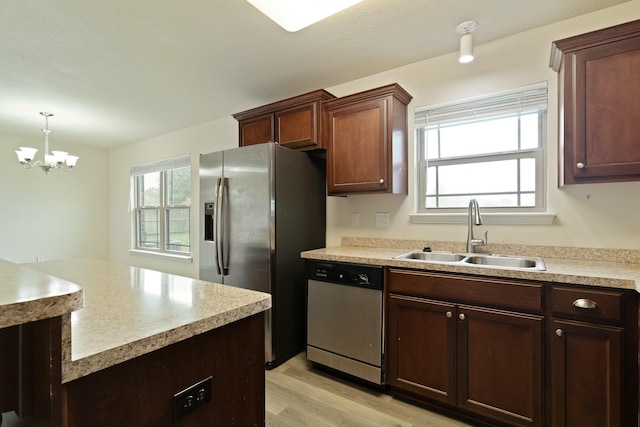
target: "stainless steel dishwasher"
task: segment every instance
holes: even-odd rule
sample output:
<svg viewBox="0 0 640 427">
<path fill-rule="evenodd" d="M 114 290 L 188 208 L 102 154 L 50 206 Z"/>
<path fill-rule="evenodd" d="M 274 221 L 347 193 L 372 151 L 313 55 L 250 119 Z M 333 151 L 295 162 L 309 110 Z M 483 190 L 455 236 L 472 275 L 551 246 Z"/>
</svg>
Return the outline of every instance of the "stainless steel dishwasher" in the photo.
<svg viewBox="0 0 640 427">
<path fill-rule="evenodd" d="M 308 298 L 307 323 L 307 358 L 314 362 L 365 380 L 378 385 L 383 384 L 382 368 L 383 352 L 383 310 L 382 306 L 383 272 L 382 267 L 320 261 L 307 260 Z"/>
</svg>

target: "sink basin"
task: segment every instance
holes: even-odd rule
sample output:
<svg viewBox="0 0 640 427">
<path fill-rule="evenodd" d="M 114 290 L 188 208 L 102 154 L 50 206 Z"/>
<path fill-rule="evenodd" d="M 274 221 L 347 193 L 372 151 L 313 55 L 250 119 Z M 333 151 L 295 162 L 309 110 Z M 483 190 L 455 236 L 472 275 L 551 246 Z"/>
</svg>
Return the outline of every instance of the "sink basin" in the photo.
<svg viewBox="0 0 640 427">
<path fill-rule="evenodd" d="M 428 261 L 443 262 L 457 262 L 463 260 L 465 257 L 465 255 L 452 253 L 428 252 L 421 252 L 412 252 L 398 256 L 394 257 L 396 259 L 408 259 Z"/>
<path fill-rule="evenodd" d="M 545 270 L 546 268 L 541 258 L 535 257 L 521 257 L 511 256 L 489 255 L 473 255 L 465 258 L 463 262 L 470 264 L 481 266 L 501 267 L 521 269 L 526 269 Z"/>
<path fill-rule="evenodd" d="M 546 270 L 546 267 L 541 257 L 529 257 L 467 253 L 435 252 L 413 251 L 394 257 L 394 259 L 400 259 L 426 262 L 439 263 L 462 265 L 472 265 L 476 267 L 482 267 L 508 269 L 529 270 Z"/>
</svg>

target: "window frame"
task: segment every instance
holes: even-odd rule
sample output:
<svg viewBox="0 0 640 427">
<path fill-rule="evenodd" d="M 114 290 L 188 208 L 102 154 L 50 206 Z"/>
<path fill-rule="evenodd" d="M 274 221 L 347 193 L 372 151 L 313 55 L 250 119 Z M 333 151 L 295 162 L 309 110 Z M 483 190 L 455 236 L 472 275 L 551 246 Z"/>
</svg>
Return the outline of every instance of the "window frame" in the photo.
<svg viewBox="0 0 640 427">
<path fill-rule="evenodd" d="M 173 205 L 169 203 L 170 197 L 168 193 L 170 186 L 168 182 L 170 171 L 189 167 L 190 200 L 192 197 L 192 172 L 190 155 L 188 154 L 158 161 L 135 165 L 131 166 L 132 236 L 132 252 L 169 256 L 179 258 L 191 259 L 193 250 L 192 233 L 192 212 L 191 207 L 192 203 Z M 170 221 L 170 212 L 187 209 L 189 242 L 188 251 L 172 250 L 169 235 L 170 229 L 168 225 Z M 151 211 L 157 212 L 158 224 L 158 247 L 140 246 L 142 235 L 141 222 L 142 212 Z M 144 183 L 144 174 L 159 173 L 159 197 L 158 204 L 143 205 L 144 192 L 142 191 Z"/>
<path fill-rule="evenodd" d="M 447 217 L 452 216 L 466 215 L 468 207 L 427 207 L 427 170 L 430 164 L 438 165 L 475 164 L 499 160 L 533 158 L 536 164 L 535 191 L 535 206 L 485 207 L 481 206 L 484 218 L 487 213 L 501 215 L 505 223 L 518 223 L 520 219 L 513 219 L 519 216 L 523 223 L 551 223 L 555 215 L 547 212 L 547 170 L 548 122 L 548 95 L 547 82 L 542 82 L 510 90 L 442 104 L 415 108 L 414 120 L 416 156 L 415 169 L 415 213 L 411 218 L 412 222 L 421 222 L 425 223 L 436 222 L 442 223 L 461 222 Z M 427 147 L 428 112 L 436 109 L 454 108 L 477 102 L 481 103 L 523 93 L 532 90 L 544 90 L 545 102 L 546 107 L 537 109 L 539 117 L 538 122 L 539 147 L 490 153 L 476 154 L 451 158 L 428 160 L 426 155 Z M 531 109 L 522 111 L 512 111 L 506 114 L 481 111 L 483 115 L 476 120 L 478 121 L 507 116 L 517 116 L 521 114 L 531 114 Z M 469 193 L 470 198 L 483 193 Z M 518 190 L 518 195 L 526 193 Z M 522 137 L 519 129 L 518 138 Z"/>
</svg>

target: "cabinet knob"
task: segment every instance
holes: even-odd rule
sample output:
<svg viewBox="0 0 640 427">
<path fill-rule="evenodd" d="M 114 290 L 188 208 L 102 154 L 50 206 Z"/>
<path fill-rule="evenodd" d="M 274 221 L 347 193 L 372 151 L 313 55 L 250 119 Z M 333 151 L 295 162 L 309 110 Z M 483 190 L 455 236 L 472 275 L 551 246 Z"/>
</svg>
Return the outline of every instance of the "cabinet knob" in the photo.
<svg viewBox="0 0 640 427">
<path fill-rule="evenodd" d="M 594 300 L 587 299 L 581 298 L 583 299 L 578 299 L 573 302 L 573 306 L 577 308 L 584 309 L 598 309 L 597 304 Z"/>
<path fill-rule="evenodd" d="M 379 181 L 380 184 L 384 184 L 385 181 L 382 177 Z"/>
<path fill-rule="evenodd" d="M 585 167 L 584 163 L 580 162 L 579 161 L 576 165 L 577 168 L 580 169 L 584 168 Z"/>
<path fill-rule="evenodd" d="M 445 314 L 447 318 L 452 318 L 452 313 L 451 311 L 447 311 L 446 314 Z"/>
<path fill-rule="evenodd" d="M 458 315 L 460 316 L 458 316 L 460 320 L 465 320 L 465 316 L 462 312 L 461 314 Z"/>
<path fill-rule="evenodd" d="M 559 328 L 555 330 L 555 332 L 557 336 L 561 337 L 563 334 L 563 330 Z"/>
</svg>

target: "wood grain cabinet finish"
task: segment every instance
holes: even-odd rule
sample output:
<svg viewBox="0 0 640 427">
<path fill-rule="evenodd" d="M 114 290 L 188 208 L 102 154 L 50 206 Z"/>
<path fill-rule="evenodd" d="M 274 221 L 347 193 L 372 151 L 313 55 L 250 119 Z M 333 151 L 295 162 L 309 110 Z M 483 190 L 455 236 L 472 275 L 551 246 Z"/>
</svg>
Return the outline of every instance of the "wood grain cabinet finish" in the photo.
<svg viewBox="0 0 640 427">
<path fill-rule="evenodd" d="M 635 292 L 594 288 L 590 289 L 553 285 L 550 294 L 551 319 L 548 334 L 550 353 L 550 389 L 551 425 L 555 427 L 574 426 L 635 426 L 638 422 L 638 353 L 637 296 Z"/>
<path fill-rule="evenodd" d="M 61 414 L 62 408 L 61 368 L 62 350 L 61 352 L 62 335 L 61 316 L 0 329 L 0 413 L 14 410 L 22 420 L 18 424 L 22 426 L 39 426 L 62 427 Z"/>
<path fill-rule="evenodd" d="M 454 319 L 456 312 L 456 304 L 392 294 L 389 297 L 389 313 L 388 326 L 389 338 L 387 383 L 395 389 L 406 391 L 415 395 L 454 405 L 456 401 L 455 387 L 456 371 L 456 323 Z"/>
<path fill-rule="evenodd" d="M 183 427 L 220 426 L 264 426 L 265 414 L 264 331 L 264 314 L 260 313 L 192 337 L 67 383 L 63 384 L 64 418 L 64 427 L 111 426 L 155 426 L 160 427 L 179 426 Z M 210 376 L 212 377 L 212 400 L 184 418 L 173 422 L 173 395 Z"/>
<path fill-rule="evenodd" d="M 543 412 L 543 343 L 544 315 L 525 313 L 461 303 L 472 301 L 474 293 L 479 289 L 491 293 L 486 280 L 469 277 L 457 278 L 396 270 L 391 270 L 389 274 L 388 319 L 388 366 L 387 381 L 394 392 L 429 402 L 441 403 L 467 414 L 479 415 L 486 422 L 496 422 L 501 425 L 524 426 L 542 426 L 544 421 Z M 418 287 L 411 286 L 423 282 L 424 296 L 396 294 L 404 290 L 415 294 Z M 433 283 L 443 279 L 451 293 L 447 295 L 444 287 L 439 289 Z M 435 287 L 441 300 L 430 299 L 429 289 Z M 537 285 L 538 301 L 542 296 L 542 287 Z"/>
<path fill-rule="evenodd" d="M 324 102 L 336 97 L 323 89 L 238 113 L 232 116 L 239 122 L 239 146 L 245 146 L 269 142 L 276 142 L 286 147 L 302 151 L 324 148 L 322 136 L 322 123 L 324 112 Z"/>
<path fill-rule="evenodd" d="M 579 426 L 584 427 L 617 426 L 632 425 L 622 423 L 622 402 L 623 328 L 589 324 L 582 322 L 553 319 L 551 326 L 550 342 L 551 356 L 551 388 L 552 426 Z"/>
<path fill-rule="evenodd" d="M 384 193 L 407 194 L 407 166 L 407 104 L 413 99 L 398 83 L 325 102 L 326 119 L 323 135 L 327 152 L 327 186 L 329 195 L 338 195 Z"/>
<path fill-rule="evenodd" d="M 559 185 L 568 184 L 640 180 L 640 109 L 638 105 L 640 92 L 640 20 L 631 22 L 553 42 L 550 65 L 558 73 L 559 107 Z"/>
</svg>

